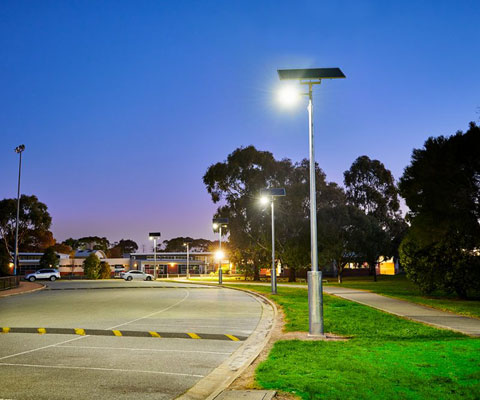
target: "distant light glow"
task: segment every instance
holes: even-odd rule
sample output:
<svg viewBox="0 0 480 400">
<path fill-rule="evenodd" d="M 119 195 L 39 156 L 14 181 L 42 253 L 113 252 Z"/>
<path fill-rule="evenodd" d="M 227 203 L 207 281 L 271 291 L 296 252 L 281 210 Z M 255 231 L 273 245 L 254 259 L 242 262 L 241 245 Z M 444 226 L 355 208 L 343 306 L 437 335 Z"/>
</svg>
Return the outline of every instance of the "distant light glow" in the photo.
<svg viewBox="0 0 480 400">
<path fill-rule="evenodd" d="M 277 101 L 281 106 L 289 108 L 293 107 L 299 103 L 301 99 L 301 95 L 300 90 L 298 84 L 290 83 L 284 83 L 279 89 L 277 93 Z"/>
<path fill-rule="evenodd" d="M 215 259 L 218 260 L 222 260 L 224 257 L 224 252 L 221 250 L 217 250 L 215 254 Z"/>
<path fill-rule="evenodd" d="M 214 230 L 218 229 L 219 225 L 217 223 L 213 223 L 213 225 L 212 226 Z"/>
</svg>

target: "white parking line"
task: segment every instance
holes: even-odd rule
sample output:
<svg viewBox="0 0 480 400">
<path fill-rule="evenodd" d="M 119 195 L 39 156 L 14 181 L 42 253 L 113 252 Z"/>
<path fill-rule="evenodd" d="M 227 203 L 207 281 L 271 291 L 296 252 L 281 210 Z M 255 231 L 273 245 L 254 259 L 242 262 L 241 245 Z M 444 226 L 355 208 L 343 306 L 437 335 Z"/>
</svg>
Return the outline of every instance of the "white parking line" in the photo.
<svg viewBox="0 0 480 400">
<path fill-rule="evenodd" d="M 68 340 L 37 348 L 21 352 L 6 356 L 2 357 L 0 357 L 0 360 L 2 360 L 21 355 L 30 353 L 44 349 L 53 347 L 66 343 L 82 339 L 88 336 L 81 336 L 73 339 Z"/>
<path fill-rule="evenodd" d="M 131 372 L 144 373 L 164 375 L 168 375 L 188 377 L 203 378 L 205 375 L 191 374 L 178 373 L 155 371 L 126 369 L 101 368 L 99 367 L 82 367 L 59 365 L 39 365 L 35 364 L 7 363 L 0 363 L 0 366 L 12 366 L 29 367 L 42 368 L 65 369 L 90 370 L 104 371 L 123 372 Z"/>
<path fill-rule="evenodd" d="M 163 312 L 167 311 L 172 308 L 176 306 L 184 301 L 189 297 L 190 293 L 189 291 L 184 289 L 186 291 L 186 295 L 184 298 L 170 306 L 161 310 L 151 313 L 143 317 L 138 318 L 124 323 L 107 328 L 109 330 L 133 323 L 140 320 L 145 319 L 153 315 Z"/>
<path fill-rule="evenodd" d="M 74 349 L 78 348 L 89 349 L 120 350 L 137 351 L 160 352 L 167 352 L 190 353 L 214 354 L 220 355 L 228 355 L 232 352 L 226 352 L 204 351 L 185 350 L 155 349 L 131 348 L 112 347 L 108 347 L 86 346 L 68 346 L 58 345 L 55 347 L 64 348 L 74 348 Z"/>
</svg>

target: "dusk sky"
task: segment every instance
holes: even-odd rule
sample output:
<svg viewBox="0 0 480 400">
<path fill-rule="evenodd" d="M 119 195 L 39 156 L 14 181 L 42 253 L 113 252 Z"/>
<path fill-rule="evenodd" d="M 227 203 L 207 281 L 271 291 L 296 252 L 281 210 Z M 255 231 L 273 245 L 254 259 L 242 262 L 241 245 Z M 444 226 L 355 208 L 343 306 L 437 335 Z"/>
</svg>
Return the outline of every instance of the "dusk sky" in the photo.
<svg viewBox="0 0 480 400">
<path fill-rule="evenodd" d="M 217 206 L 212 203 L 201 178 L 210 165 L 223 160 L 237 147 L 250 145 L 272 152 L 277 159 L 289 158 L 296 162 L 308 156 L 308 127 L 305 107 L 289 111 L 278 108 L 274 101 L 278 68 L 340 67 L 348 79 L 327 81 L 315 88 L 316 160 L 332 182 L 343 183 L 343 173 L 360 154 L 381 160 L 398 180 L 410 160 L 413 147 L 420 147 L 429 136 L 449 135 L 467 129 L 469 121 L 478 121 L 480 101 L 480 4 L 479 0 L 425 1 L 146 1 L 0 1 L 0 199 L 16 197 L 18 158 L 13 149 L 24 142 L 22 181 L 22 194 L 36 194 L 48 207 L 53 219 L 52 231 L 57 240 L 90 235 L 106 236 L 112 242 L 126 237 L 148 245 L 148 231 L 161 231 L 163 239 L 186 235 L 214 239 L 210 222 Z"/>
</svg>

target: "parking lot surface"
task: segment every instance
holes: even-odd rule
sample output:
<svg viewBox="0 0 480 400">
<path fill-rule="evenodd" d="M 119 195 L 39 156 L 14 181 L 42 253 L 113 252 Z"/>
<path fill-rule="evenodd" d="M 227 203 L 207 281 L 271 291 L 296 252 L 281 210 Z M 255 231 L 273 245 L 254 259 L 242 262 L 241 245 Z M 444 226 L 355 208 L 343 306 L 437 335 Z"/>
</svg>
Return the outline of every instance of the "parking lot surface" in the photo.
<svg viewBox="0 0 480 400">
<path fill-rule="evenodd" d="M 1 329 L 0 340 L 0 371 L 2 378 L 0 398 L 9 399 L 132 399 L 173 399 L 187 390 L 230 356 L 256 328 L 261 315 L 261 306 L 250 294 L 222 288 L 164 282 L 84 281 L 58 281 L 47 283 L 47 290 L 0 299 L 0 325 Z M 15 333 L 20 327 L 31 333 Z M 133 337 L 126 332 L 138 332 Z"/>
</svg>

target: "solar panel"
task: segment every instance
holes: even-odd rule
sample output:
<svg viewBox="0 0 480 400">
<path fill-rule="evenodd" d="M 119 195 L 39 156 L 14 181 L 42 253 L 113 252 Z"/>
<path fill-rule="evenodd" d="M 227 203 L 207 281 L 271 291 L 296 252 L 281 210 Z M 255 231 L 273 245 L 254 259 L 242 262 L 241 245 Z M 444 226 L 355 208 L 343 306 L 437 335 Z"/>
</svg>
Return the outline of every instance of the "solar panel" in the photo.
<svg viewBox="0 0 480 400">
<path fill-rule="evenodd" d="M 338 68 L 315 68 L 313 69 L 294 69 L 278 70 L 278 75 L 281 80 L 296 79 L 327 79 L 346 78 L 342 71 Z"/>
<path fill-rule="evenodd" d="M 270 189 L 265 189 L 261 191 L 261 195 L 272 196 L 285 196 L 286 194 L 286 192 L 284 188 L 268 188 Z"/>
</svg>

